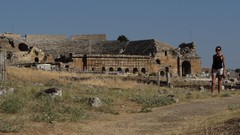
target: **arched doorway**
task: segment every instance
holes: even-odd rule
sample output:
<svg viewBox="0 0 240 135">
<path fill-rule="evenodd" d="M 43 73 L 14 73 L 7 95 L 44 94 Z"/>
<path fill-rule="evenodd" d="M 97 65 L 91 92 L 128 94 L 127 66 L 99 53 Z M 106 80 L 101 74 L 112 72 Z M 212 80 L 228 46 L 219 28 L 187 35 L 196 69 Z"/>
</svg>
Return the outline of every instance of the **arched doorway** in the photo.
<svg viewBox="0 0 240 135">
<path fill-rule="evenodd" d="M 87 55 L 85 53 L 82 59 L 83 65 L 83 71 L 86 71 L 88 67 L 87 66 L 88 64 L 87 63 L 88 59 L 87 61 Z"/>
<path fill-rule="evenodd" d="M 34 61 L 35 63 L 39 63 L 39 58 L 37 57 L 35 57 Z"/>
<path fill-rule="evenodd" d="M 144 75 L 146 73 L 146 69 L 144 68 L 142 68 L 141 71 Z"/>
<path fill-rule="evenodd" d="M 109 71 L 114 71 L 113 67 L 111 67 L 110 66 Z"/>
<path fill-rule="evenodd" d="M 120 67 L 116 70 L 119 72 L 122 72 L 122 69 Z"/>
<path fill-rule="evenodd" d="M 105 72 L 106 70 L 106 68 L 104 67 L 102 67 L 102 71 Z"/>
<path fill-rule="evenodd" d="M 182 76 L 186 76 L 187 74 L 191 74 L 191 63 L 188 61 L 184 61 L 182 64 Z"/>
<path fill-rule="evenodd" d="M 165 76 L 165 72 L 164 71 L 160 71 L 160 74 L 163 78 Z"/>
<path fill-rule="evenodd" d="M 133 72 L 134 74 L 138 73 L 138 69 L 137 68 L 133 68 Z"/>
</svg>

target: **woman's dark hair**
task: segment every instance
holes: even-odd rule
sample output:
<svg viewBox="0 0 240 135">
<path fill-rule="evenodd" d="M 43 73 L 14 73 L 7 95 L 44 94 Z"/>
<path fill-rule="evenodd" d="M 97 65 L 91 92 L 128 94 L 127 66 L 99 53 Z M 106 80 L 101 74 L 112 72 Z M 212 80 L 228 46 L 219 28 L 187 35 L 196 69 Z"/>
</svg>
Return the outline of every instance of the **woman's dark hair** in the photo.
<svg viewBox="0 0 240 135">
<path fill-rule="evenodd" d="M 221 51 L 221 46 L 218 46 L 214 49 L 216 50 L 220 49 Z"/>
</svg>

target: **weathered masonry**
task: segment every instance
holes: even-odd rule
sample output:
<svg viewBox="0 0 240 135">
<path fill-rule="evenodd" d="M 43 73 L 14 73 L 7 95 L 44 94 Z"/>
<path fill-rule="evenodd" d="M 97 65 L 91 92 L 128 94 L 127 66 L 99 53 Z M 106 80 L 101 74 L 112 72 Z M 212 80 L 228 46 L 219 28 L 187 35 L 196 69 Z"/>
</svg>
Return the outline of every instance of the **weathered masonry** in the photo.
<svg viewBox="0 0 240 135">
<path fill-rule="evenodd" d="M 73 63 L 74 63 L 73 67 L 78 67 L 83 69 L 83 70 L 103 72 L 112 72 L 116 71 L 122 73 L 140 73 L 140 72 L 145 74 L 149 69 L 150 62 L 150 57 L 143 56 L 139 56 L 135 55 L 136 56 L 122 55 L 79 55 L 75 55 L 71 58 L 73 58 Z"/>
<path fill-rule="evenodd" d="M 42 64 L 59 64 L 61 69 L 70 69 L 77 72 L 89 71 L 100 72 L 110 72 L 133 73 L 153 73 L 160 72 L 162 76 L 166 75 L 166 72 L 170 72 L 171 76 L 185 76 L 189 74 L 196 74 L 201 73 L 201 58 L 196 53 L 196 46 L 194 42 L 190 43 L 182 43 L 177 48 L 163 42 L 153 39 L 142 40 L 123 42 L 116 40 L 108 41 L 105 34 L 81 35 L 73 35 L 71 38 L 64 35 L 27 35 L 23 36 L 16 34 L 8 33 L 0 34 L 0 47 L 6 49 L 8 64 L 15 65 L 27 63 Z"/>
</svg>

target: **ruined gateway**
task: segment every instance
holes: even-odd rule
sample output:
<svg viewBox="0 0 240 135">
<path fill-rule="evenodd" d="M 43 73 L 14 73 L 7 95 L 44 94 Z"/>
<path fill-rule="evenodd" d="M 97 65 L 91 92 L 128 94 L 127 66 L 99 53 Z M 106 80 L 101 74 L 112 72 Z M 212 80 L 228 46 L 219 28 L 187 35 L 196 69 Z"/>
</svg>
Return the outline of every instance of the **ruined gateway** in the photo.
<svg viewBox="0 0 240 135">
<path fill-rule="evenodd" d="M 117 40 L 110 41 L 106 39 L 106 34 L 76 35 L 69 37 L 62 35 L 28 35 L 22 36 L 18 34 L 8 33 L 0 34 L 0 35 L 0 48 L 6 50 L 7 60 L 7 64 L 19 66 L 20 65 L 35 64 L 49 64 L 54 65 L 58 64 L 61 70 L 69 70 L 77 72 L 81 72 L 85 71 L 92 72 L 104 72 L 139 73 L 143 74 L 148 73 L 154 73 L 159 72 L 163 77 L 168 71 L 173 76 L 185 76 L 189 74 L 196 74 L 201 73 L 201 58 L 197 55 L 195 43 L 181 43 L 177 49 L 168 44 L 153 39 L 132 41 L 121 42 Z"/>
</svg>

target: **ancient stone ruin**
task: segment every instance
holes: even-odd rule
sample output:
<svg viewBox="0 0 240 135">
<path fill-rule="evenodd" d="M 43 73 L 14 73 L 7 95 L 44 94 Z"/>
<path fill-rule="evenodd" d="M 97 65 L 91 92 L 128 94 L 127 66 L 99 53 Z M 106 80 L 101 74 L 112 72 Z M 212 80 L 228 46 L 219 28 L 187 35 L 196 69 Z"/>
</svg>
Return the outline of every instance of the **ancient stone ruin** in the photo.
<svg viewBox="0 0 240 135">
<path fill-rule="evenodd" d="M 117 40 L 107 40 L 105 34 L 79 35 L 74 35 L 70 37 L 63 35 L 26 35 L 22 36 L 18 34 L 9 33 L 5 33 L 0 35 L 0 48 L 6 51 L 7 60 L 7 64 L 11 65 L 20 66 L 31 67 L 43 64 L 46 64 L 43 66 L 37 66 L 43 68 L 48 67 L 49 69 L 73 71 L 78 72 L 97 72 L 120 73 L 138 73 L 142 74 L 159 72 L 163 77 L 168 72 L 173 76 L 185 76 L 189 74 L 196 74 L 201 73 L 201 58 L 196 53 L 196 46 L 194 42 L 190 43 L 181 43 L 178 48 L 176 48 L 166 43 L 153 39 L 121 42 Z"/>
</svg>

